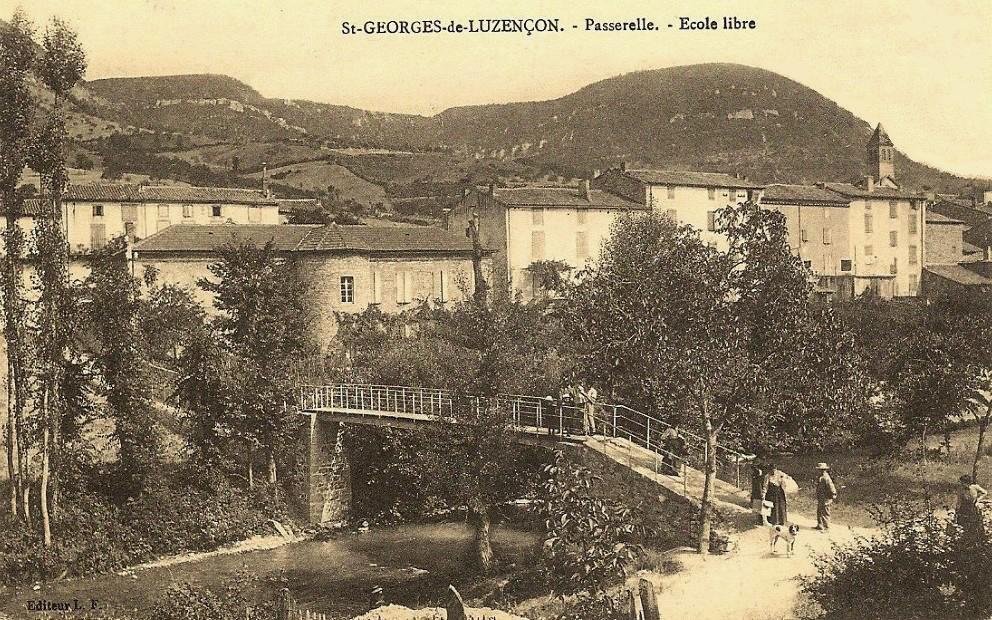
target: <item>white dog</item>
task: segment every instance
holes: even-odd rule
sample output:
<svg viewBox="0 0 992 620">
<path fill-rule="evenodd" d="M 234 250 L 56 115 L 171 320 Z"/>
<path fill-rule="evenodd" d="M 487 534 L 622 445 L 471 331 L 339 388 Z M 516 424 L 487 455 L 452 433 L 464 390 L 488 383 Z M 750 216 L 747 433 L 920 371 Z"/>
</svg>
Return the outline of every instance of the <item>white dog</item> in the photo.
<svg viewBox="0 0 992 620">
<path fill-rule="evenodd" d="M 762 507 L 762 522 L 768 528 L 769 534 L 769 544 L 771 553 L 775 553 L 778 540 L 780 539 L 785 540 L 787 556 L 792 557 L 796 540 L 799 530 L 799 526 L 793 523 L 787 523 L 783 525 L 774 525 L 770 523 L 768 519 L 771 511 L 771 502 L 764 501 Z"/>
</svg>

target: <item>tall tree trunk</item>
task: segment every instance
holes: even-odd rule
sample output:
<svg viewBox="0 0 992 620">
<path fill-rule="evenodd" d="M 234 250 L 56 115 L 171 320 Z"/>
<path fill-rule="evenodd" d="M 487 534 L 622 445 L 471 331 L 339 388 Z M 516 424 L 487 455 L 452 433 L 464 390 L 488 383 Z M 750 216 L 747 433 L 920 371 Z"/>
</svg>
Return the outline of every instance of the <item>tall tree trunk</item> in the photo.
<svg viewBox="0 0 992 620">
<path fill-rule="evenodd" d="M 51 546 L 52 540 L 48 495 L 49 491 L 50 456 L 51 444 L 51 435 L 47 418 L 43 428 L 42 449 L 42 463 L 39 500 L 40 500 L 40 508 L 43 530 L 43 541 L 45 546 Z M 47 406 L 43 414 L 47 417 Z"/>
<path fill-rule="evenodd" d="M 699 531 L 697 543 L 697 551 L 701 554 L 705 555 L 709 553 L 709 545 L 712 517 L 712 498 L 715 486 L 717 462 L 716 448 L 717 444 L 717 432 L 712 423 L 710 408 L 708 397 L 704 395 L 702 399 L 702 411 L 707 451 L 705 463 L 704 482 L 702 497 L 700 502 Z"/>
<path fill-rule="evenodd" d="M 481 506 L 473 511 L 475 526 L 475 543 L 479 568 L 483 574 L 490 574 L 494 566 L 494 555 L 492 547 L 491 534 L 491 523 L 490 510 L 488 506 Z"/>
<path fill-rule="evenodd" d="M 17 421 L 14 411 L 12 380 L 8 363 L 7 390 L 8 395 L 7 402 L 7 410 L 8 414 L 6 440 L 10 503 L 11 515 L 19 515 L 18 500 L 20 492 L 19 462 L 17 432 Z"/>
<path fill-rule="evenodd" d="M 972 473 L 973 484 L 978 482 L 978 468 L 984 449 L 985 436 L 989 426 L 992 421 L 992 400 L 990 400 L 984 416 L 979 419 L 979 431 L 976 449 L 973 462 Z"/>
<path fill-rule="evenodd" d="M 22 481 L 22 507 L 24 519 L 28 526 L 32 526 L 33 522 L 30 506 L 30 501 L 31 487 L 30 480 L 26 479 Z"/>
<path fill-rule="evenodd" d="M 247 475 L 249 489 L 254 487 L 254 479 L 253 456 L 253 450 L 250 442 L 247 448 Z"/>
<path fill-rule="evenodd" d="M 271 485 L 277 482 L 277 470 L 275 457 L 274 453 L 274 449 L 269 448 L 268 453 L 268 481 Z"/>
</svg>

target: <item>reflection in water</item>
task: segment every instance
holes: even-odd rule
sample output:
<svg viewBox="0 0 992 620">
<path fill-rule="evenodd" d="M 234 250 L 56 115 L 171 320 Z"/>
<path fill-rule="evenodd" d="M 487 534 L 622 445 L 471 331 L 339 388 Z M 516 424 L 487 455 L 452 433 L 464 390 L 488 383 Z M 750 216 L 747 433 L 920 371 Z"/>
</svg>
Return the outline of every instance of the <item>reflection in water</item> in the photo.
<svg viewBox="0 0 992 620">
<path fill-rule="evenodd" d="M 261 577 L 284 577 L 297 600 L 312 610 L 324 612 L 335 618 L 348 618 L 366 611 L 369 591 L 375 584 L 383 587 L 387 601 L 412 606 L 420 606 L 440 602 L 448 584 L 463 585 L 471 581 L 473 531 L 463 523 L 444 523 L 393 526 L 359 534 L 343 534 L 336 539 L 322 542 L 302 542 L 268 550 L 207 558 L 200 561 L 139 571 L 134 577 L 111 575 L 51 584 L 38 591 L 18 591 L 12 601 L 0 603 L 0 610 L 18 617 L 30 617 L 25 608 L 27 599 L 65 600 L 90 598 L 109 602 L 117 609 L 135 609 L 146 613 L 170 585 L 188 581 L 203 585 L 216 585 L 234 576 L 242 568 Z M 500 561 L 516 562 L 531 556 L 538 541 L 537 534 L 505 526 L 494 529 L 494 548 Z"/>
</svg>

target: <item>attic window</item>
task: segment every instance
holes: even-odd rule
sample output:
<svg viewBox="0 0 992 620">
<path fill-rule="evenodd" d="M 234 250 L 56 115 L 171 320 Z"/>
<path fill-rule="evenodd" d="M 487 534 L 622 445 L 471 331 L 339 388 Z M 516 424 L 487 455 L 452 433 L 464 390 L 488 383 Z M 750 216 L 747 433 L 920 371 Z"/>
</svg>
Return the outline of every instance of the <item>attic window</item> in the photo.
<svg viewBox="0 0 992 620">
<path fill-rule="evenodd" d="M 104 214 L 104 206 L 100 204 L 94 204 L 92 208 L 93 212 L 93 217 L 102 217 Z"/>
<path fill-rule="evenodd" d="M 211 213 L 212 217 L 221 217 L 222 215 L 222 209 L 221 205 L 213 205 L 211 208 Z"/>
</svg>

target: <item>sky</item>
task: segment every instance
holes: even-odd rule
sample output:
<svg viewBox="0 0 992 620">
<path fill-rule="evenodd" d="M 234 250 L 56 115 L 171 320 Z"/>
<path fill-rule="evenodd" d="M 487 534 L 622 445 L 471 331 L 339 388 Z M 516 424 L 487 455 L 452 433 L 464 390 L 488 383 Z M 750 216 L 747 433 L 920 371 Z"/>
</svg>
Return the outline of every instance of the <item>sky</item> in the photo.
<svg viewBox="0 0 992 620">
<path fill-rule="evenodd" d="M 307 99 L 380 111 L 431 114 L 453 106 L 559 98 L 593 82 L 633 71 L 705 62 L 734 62 L 773 70 L 817 90 L 872 124 L 882 122 L 898 148 L 914 159 L 963 175 L 992 176 L 992 0 L 691 0 L 675 1 L 501 0 L 382 0 L 363 2 L 331 0 L 0 0 L 0 18 L 7 18 L 19 5 L 39 24 L 60 15 L 78 32 L 90 58 L 87 78 L 198 73 L 226 74 L 244 81 L 268 97 Z M 496 18 L 558 18 L 566 32 L 525 34 L 343 35 L 342 22 L 362 25 L 365 21 L 439 19 L 447 22 Z M 748 31 L 678 31 L 678 20 L 683 16 L 696 19 L 732 16 L 756 21 L 757 29 Z M 585 18 L 607 21 L 632 20 L 642 16 L 662 26 L 659 32 L 584 32 Z"/>
</svg>

